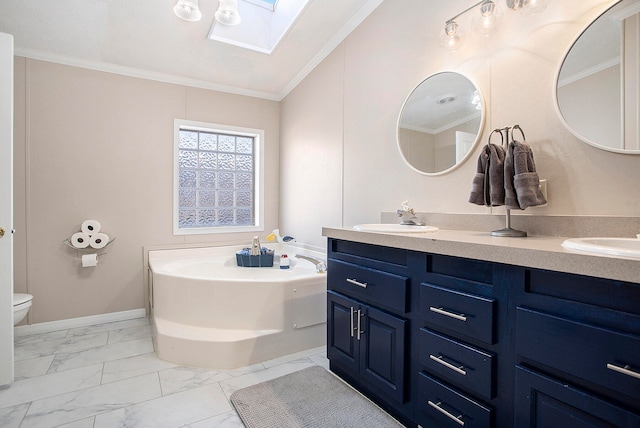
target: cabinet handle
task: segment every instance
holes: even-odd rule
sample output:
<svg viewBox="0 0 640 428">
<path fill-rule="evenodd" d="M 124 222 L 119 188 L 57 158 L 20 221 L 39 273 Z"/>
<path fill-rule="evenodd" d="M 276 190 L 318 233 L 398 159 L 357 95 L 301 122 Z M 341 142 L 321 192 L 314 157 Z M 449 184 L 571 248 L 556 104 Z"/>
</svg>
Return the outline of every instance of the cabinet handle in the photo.
<svg viewBox="0 0 640 428">
<path fill-rule="evenodd" d="M 432 360 L 458 373 L 462 375 L 466 375 L 466 371 L 462 369 L 466 366 L 462 365 L 458 367 L 457 367 L 450 363 L 444 360 L 442 355 L 441 355 L 437 357 L 431 354 L 429 356 L 431 360 Z"/>
<path fill-rule="evenodd" d="M 431 308 L 430 306 L 430 310 L 439 314 L 444 315 L 458 320 L 465 321 L 466 323 L 467 317 L 463 314 L 457 314 L 444 310 L 442 307 L 438 308 L 432 306 Z"/>
<path fill-rule="evenodd" d="M 361 317 L 365 315 L 363 314 L 362 314 L 360 309 L 358 309 L 357 314 L 357 340 L 360 341 L 361 337 Z"/>
<path fill-rule="evenodd" d="M 356 285 L 363 288 L 367 288 L 367 283 L 360 282 L 354 279 L 347 278 L 346 281 L 351 284 Z"/>
<path fill-rule="evenodd" d="M 353 321 L 354 313 L 354 308 L 352 307 L 350 307 L 350 336 L 353 337 L 354 337 L 354 319 Z"/>
<path fill-rule="evenodd" d="M 617 372 L 630 376 L 635 378 L 640 379 L 640 373 L 635 371 L 631 370 L 631 366 L 627 365 L 623 367 L 608 363 L 606 367 Z"/>
<path fill-rule="evenodd" d="M 440 406 L 442 402 L 435 403 L 430 400 L 429 399 L 428 403 L 431 407 L 435 409 L 452 420 L 458 423 L 459 425 L 464 426 L 465 422 L 462 420 L 463 414 L 461 414 L 457 417 Z"/>
</svg>

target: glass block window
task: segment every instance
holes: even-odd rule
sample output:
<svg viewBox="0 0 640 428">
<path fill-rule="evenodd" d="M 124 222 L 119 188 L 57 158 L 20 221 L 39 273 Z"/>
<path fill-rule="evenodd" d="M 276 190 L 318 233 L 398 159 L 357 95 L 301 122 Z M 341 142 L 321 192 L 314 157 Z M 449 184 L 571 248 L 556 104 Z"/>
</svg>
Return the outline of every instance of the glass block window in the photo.
<svg viewBox="0 0 640 428">
<path fill-rule="evenodd" d="M 217 233 L 261 230 L 262 218 L 261 193 L 261 144 L 263 131 L 175 120 L 175 160 L 174 207 L 174 234 Z"/>
</svg>

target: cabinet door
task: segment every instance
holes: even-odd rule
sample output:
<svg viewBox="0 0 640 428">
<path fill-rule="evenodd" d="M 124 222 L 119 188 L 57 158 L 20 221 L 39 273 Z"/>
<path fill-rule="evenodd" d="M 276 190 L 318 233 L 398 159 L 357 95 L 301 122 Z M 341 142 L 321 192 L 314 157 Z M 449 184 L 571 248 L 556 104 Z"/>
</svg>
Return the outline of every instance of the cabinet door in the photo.
<svg viewBox="0 0 640 428">
<path fill-rule="evenodd" d="M 542 428 L 554 427 L 579 428 L 628 428 L 640 426 L 640 415 L 603 400 L 596 396 L 557 380 L 516 365 L 515 427 Z"/>
<path fill-rule="evenodd" d="M 361 332 L 360 336 L 361 358 L 360 372 L 363 380 L 402 403 L 405 398 L 404 390 L 405 384 L 405 341 L 407 325 L 407 321 L 367 306 L 366 312 L 360 320 Z"/>
<path fill-rule="evenodd" d="M 355 328 L 357 324 L 355 317 L 360 306 L 358 302 L 328 290 L 327 297 L 327 348 L 328 358 L 337 363 L 345 369 L 352 371 L 353 375 L 358 371 L 360 355 L 359 345 Z"/>
</svg>

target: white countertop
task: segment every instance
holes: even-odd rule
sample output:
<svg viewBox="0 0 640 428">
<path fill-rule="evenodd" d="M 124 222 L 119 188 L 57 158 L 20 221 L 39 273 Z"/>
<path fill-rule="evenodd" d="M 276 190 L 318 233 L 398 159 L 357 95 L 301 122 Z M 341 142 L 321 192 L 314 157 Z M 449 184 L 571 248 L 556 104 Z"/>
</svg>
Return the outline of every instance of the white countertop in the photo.
<svg viewBox="0 0 640 428">
<path fill-rule="evenodd" d="M 437 232 L 421 233 L 387 233 L 354 231 L 353 229 L 324 227 L 323 236 L 363 243 L 480 260 L 584 275 L 609 279 L 640 283 L 640 260 L 631 258 L 603 255 L 564 248 L 561 244 L 568 237 L 548 236 L 528 236 L 523 238 L 493 237 L 487 232 L 455 230 L 441 230 Z"/>
</svg>

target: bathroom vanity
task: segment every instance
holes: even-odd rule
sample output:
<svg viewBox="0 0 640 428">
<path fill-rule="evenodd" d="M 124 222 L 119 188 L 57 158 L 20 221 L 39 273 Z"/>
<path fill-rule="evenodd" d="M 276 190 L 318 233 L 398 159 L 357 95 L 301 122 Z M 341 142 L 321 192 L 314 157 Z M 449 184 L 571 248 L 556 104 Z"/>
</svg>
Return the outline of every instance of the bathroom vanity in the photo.
<svg viewBox="0 0 640 428">
<path fill-rule="evenodd" d="M 562 248 L 563 237 L 493 238 L 487 233 L 443 230 L 433 234 L 385 234 L 326 228 L 322 232 L 328 239 L 328 326 L 327 349 L 331 370 L 408 426 L 437 427 L 640 427 L 640 261 L 616 257 L 605 257 Z"/>
</svg>

